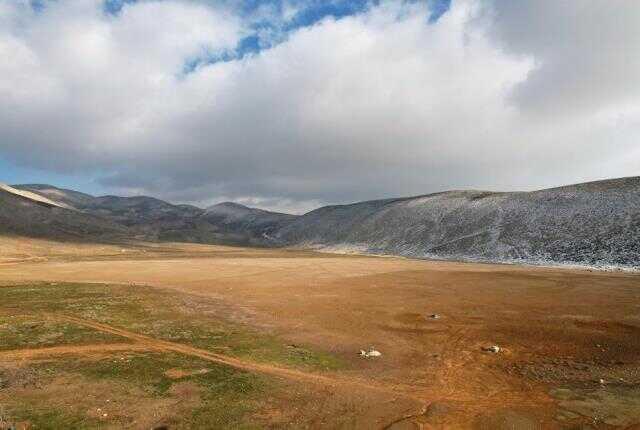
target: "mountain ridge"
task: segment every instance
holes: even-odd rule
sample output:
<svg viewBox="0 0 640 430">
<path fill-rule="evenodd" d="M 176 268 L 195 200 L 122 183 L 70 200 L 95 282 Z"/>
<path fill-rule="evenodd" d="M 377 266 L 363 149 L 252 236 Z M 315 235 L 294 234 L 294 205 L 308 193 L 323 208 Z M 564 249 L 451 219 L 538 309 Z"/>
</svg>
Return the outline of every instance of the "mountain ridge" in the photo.
<svg viewBox="0 0 640 430">
<path fill-rule="evenodd" d="M 132 237 L 149 240 L 168 241 L 264 246 L 264 235 L 271 232 L 285 220 L 296 216 L 247 207 L 234 202 L 223 202 L 205 209 L 185 204 L 173 204 L 157 198 L 148 196 L 134 196 L 124 197 L 112 195 L 97 196 L 44 184 L 21 184 L 13 186 L 18 190 L 39 194 L 48 199 L 57 198 L 82 213 L 110 221 L 127 228 Z M 231 205 L 235 210 L 235 216 L 231 217 L 230 210 L 220 211 L 221 207 L 228 209 Z"/>
<path fill-rule="evenodd" d="M 508 192 L 456 191 L 431 194 L 405 199 L 385 200 L 322 208 L 304 215 L 279 232 L 279 240 L 299 246 L 341 251 L 354 251 L 381 254 L 469 261 L 508 262 L 539 264 L 576 264 L 600 266 L 637 267 L 640 259 L 640 178 L 632 177 L 578 184 L 530 192 Z"/>
<path fill-rule="evenodd" d="M 92 240 L 108 241 L 123 240 L 127 238 L 127 229 L 113 222 L 68 208 L 55 202 L 28 194 L 21 190 L 15 190 L 11 187 L 3 186 L 0 190 L 0 234 L 15 236 L 23 236 L 61 240 L 87 241 Z"/>
<path fill-rule="evenodd" d="M 222 202 L 204 209 L 186 205 L 176 205 L 146 196 L 130 197 L 105 196 L 88 199 L 74 194 L 70 196 L 83 202 L 82 211 L 125 227 L 134 234 L 152 240 L 166 240 L 276 247 L 285 246 L 343 252 L 357 252 L 422 258 L 534 264 L 565 264 L 640 269 L 640 177 L 630 177 L 575 184 L 534 191 L 499 192 L 474 190 L 455 190 L 409 197 L 391 198 L 322 207 L 298 216 L 252 208 L 233 202 Z M 31 187 L 24 185 L 14 187 L 35 193 L 48 191 L 45 197 L 55 195 L 50 186 Z"/>
</svg>

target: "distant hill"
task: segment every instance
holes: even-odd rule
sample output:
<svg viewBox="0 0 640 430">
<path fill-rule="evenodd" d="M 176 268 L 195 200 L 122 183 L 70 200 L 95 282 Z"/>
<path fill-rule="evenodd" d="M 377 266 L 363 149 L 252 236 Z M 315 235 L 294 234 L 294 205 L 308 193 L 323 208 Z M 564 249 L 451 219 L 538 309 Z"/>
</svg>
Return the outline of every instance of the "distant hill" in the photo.
<svg viewBox="0 0 640 430">
<path fill-rule="evenodd" d="M 8 235 L 49 238 L 63 240 L 115 240 L 127 238 L 127 229 L 111 221 L 80 212 L 67 207 L 64 203 L 56 202 L 43 197 L 2 185 L 0 189 L 0 233 Z"/>
<path fill-rule="evenodd" d="M 218 227 L 219 231 L 230 237 L 235 237 L 236 241 L 257 245 L 267 245 L 276 246 L 278 244 L 274 237 L 275 233 L 291 222 L 298 218 L 298 216 L 267 211 L 259 209 L 251 208 L 232 202 L 225 202 L 209 207 L 201 218 Z"/>
<path fill-rule="evenodd" d="M 45 184 L 24 184 L 22 185 L 14 185 L 13 188 L 21 190 L 31 192 L 33 193 L 74 208 L 80 209 L 88 202 L 96 198 L 91 195 L 71 190 L 59 188 Z"/>
<path fill-rule="evenodd" d="M 107 220 L 125 228 L 131 237 L 148 240 L 249 245 L 267 245 L 272 243 L 265 238 L 283 225 L 285 221 L 295 219 L 294 215 L 283 214 L 256 209 L 229 202 L 215 205 L 205 210 L 191 205 L 175 205 L 155 198 L 144 196 L 125 197 L 113 196 L 105 196 L 97 197 L 71 190 L 63 189 L 43 184 L 14 185 L 17 190 L 33 193 L 48 199 L 55 199 L 80 212 Z"/>
<path fill-rule="evenodd" d="M 345 205 L 323 207 L 300 216 L 265 211 L 229 202 L 218 204 L 206 209 L 185 205 L 175 205 L 149 197 L 97 197 L 44 185 L 24 185 L 15 187 L 73 207 L 76 212 L 58 207 L 43 210 L 42 203 L 33 202 L 21 209 L 25 213 L 23 231 L 36 230 L 26 224 L 38 219 L 38 231 L 46 235 L 47 219 L 64 211 L 65 219 L 73 225 L 71 211 L 81 225 L 93 225 L 85 216 L 107 221 L 131 236 L 144 239 L 268 246 L 288 246 L 336 251 L 346 251 L 454 260 L 540 264 L 573 264 L 635 268 L 640 269 L 640 177 L 594 182 L 532 192 L 453 191 L 414 197 L 370 201 Z M 10 204 L 0 200 L 0 211 L 11 214 L 8 204 L 16 206 L 20 196 L 12 195 Z M 5 216 L 0 221 L 3 230 L 16 223 Z M 37 216 L 28 215 L 33 208 Z"/>
</svg>

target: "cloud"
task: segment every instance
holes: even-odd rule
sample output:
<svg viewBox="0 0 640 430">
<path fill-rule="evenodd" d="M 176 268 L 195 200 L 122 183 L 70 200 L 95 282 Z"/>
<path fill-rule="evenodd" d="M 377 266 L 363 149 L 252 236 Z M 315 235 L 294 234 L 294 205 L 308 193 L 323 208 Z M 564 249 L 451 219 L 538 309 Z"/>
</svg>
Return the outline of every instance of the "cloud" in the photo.
<svg viewBox="0 0 640 430">
<path fill-rule="evenodd" d="M 530 55 L 536 59 L 536 67 L 525 81 L 514 90 L 514 100 L 521 109 L 548 115 L 558 113 L 579 115 L 595 110 L 615 109 L 626 103 L 637 103 L 640 96 L 640 87 L 632 83 L 640 73 L 640 57 L 631 54 L 640 46 L 640 7 L 623 1 L 602 2 L 597 0 L 582 1 L 578 4 L 548 0 L 519 3 L 503 0 L 495 0 L 491 9 L 494 18 L 493 35 L 509 52 L 518 55 Z"/>
<path fill-rule="evenodd" d="M 143 192 L 177 201 L 210 203 L 222 197 L 276 208 L 303 211 L 317 204 L 433 192 L 453 188 L 534 188 L 598 178 L 638 174 L 637 136 L 640 129 L 640 91 L 631 76 L 640 73 L 639 60 L 629 55 L 640 47 L 640 15 L 629 2 L 606 8 L 596 1 L 572 8 L 558 3 L 521 2 L 458 0 L 434 23 L 427 3 L 384 1 L 339 19 L 327 17 L 309 25 L 290 29 L 260 52 L 211 63 L 204 62 L 186 73 L 183 66 L 194 59 L 233 51 L 242 39 L 255 32 L 256 15 L 246 16 L 229 7 L 186 1 L 150 1 L 125 4 L 117 14 L 105 14 L 102 2 L 58 0 L 35 12 L 25 4 L 0 5 L 0 58 L 11 58 L 0 63 L 0 151 L 15 162 L 59 172 L 91 172 L 106 186 L 122 192 Z M 262 17 L 280 13 L 283 21 L 299 13 L 299 1 L 294 12 L 261 9 Z"/>
</svg>

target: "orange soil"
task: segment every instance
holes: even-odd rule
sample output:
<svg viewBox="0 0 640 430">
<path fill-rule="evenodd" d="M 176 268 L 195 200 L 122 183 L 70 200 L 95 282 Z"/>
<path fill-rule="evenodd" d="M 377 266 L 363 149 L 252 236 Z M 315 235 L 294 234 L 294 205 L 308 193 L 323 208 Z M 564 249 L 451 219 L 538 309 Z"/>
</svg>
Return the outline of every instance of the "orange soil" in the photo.
<svg viewBox="0 0 640 430">
<path fill-rule="evenodd" d="M 559 428 L 555 420 L 556 402 L 547 392 L 558 383 L 525 375 L 518 371 L 525 365 L 542 368 L 552 360 L 601 364 L 621 362 L 637 366 L 640 360 L 640 277 L 632 274 L 598 273 L 576 270 L 409 260 L 405 259 L 331 255 L 305 252 L 180 245 L 167 245 L 166 250 L 129 259 L 120 255 L 74 258 L 73 252 L 49 261 L 20 261 L 0 265 L 0 281 L 62 281 L 138 283 L 167 288 L 218 299 L 227 316 L 275 333 L 293 342 L 299 342 L 335 353 L 350 361 L 354 369 L 339 375 L 313 375 L 312 379 L 327 378 L 361 383 L 361 388 L 383 388 L 421 401 L 424 405 L 445 403 L 453 408 L 454 423 L 444 429 L 470 425 L 475 416 L 503 408 L 524 411 L 549 428 Z M 204 351 L 162 343 L 162 347 L 185 353 L 201 354 L 236 367 L 293 376 L 290 369 L 269 369 Z M 355 353 L 372 345 L 383 353 L 381 359 L 360 359 Z M 499 354 L 484 353 L 481 347 L 496 344 L 503 348 Z M 432 312 L 442 315 L 441 319 L 427 318 Z M 137 339 L 143 344 L 154 346 L 149 340 Z M 308 374 L 296 375 L 311 381 Z"/>
</svg>

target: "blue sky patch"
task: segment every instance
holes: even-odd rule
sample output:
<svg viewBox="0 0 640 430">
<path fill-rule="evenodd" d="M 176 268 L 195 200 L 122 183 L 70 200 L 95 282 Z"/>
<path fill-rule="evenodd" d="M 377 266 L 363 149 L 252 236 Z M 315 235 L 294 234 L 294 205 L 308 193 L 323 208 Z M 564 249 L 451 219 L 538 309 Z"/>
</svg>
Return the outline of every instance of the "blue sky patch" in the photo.
<svg viewBox="0 0 640 430">
<path fill-rule="evenodd" d="M 29 5 L 30 3 L 31 8 L 36 12 L 38 12 L 42 11 L 45 7 L 45 0 L 30 0 Z"/>
<path fill-rule="evenodd" d="M 101 195 L 106 193 L 105 189 L 98 184 L 93 177 L 81 174 L 75 175 L 54 173 L 54 172 L 18 166 L 10 161 L 0 158 L 0 182 L 11 185 L 22 184 L 31 184 L 38 183 L 54 185 L 61 188 L 68 188 L 96 195 Z"/>
<path fill-rule="evenodd" d="M 126 4 L 131 3 L 135 3 L 137 0 L 105 0 L 103 7 L 104 12 L 111 15 L 117 15 Z"/>
<path fill-rule="evenodd" d="M 275 45 L 285 39 L 287 34 L 301 28 L 311 26 L 325 18 L 330 17 L 337 19 L 365 12 L 372 6 L 379 4 L 379 0 L 336 0 L 332 1 L 306 0 L 288 2 L 291 7 L 299 8 L 296 14 L 287 21 L 281 20 L 270 21 L 265 19 L 254 22 L 251 26 L 255 32 L 243 38 L 233 50 L 214 53 L 209 53 L 192 58 L 186 60 L 181 71 L 182 76 L 188 75 L 202 66 L 241 59 L 247 55 L 256 54 L 262 50 L 270 48 L 273 41 L 261 39 L 259 33 L 267 30 L 282 35 L 282 39 L 275 39 Z M 281 0 L 245 0 L 240 7 L 239 12 L 245 16 L 250 16 L 264 6 L 274 8 L 277 14 L 282 17 L 285 13 L 285 3 Z M 432 14 L 427 18 L 429 23 L 434 23 L 445 13 L 449 10 L 451 0 L 428 0 Z M 136 0 L 107 0 L 107 3 L 113 3 L 112 10 L 116 10 L 117 4 L 121 8 L 123 2 L 130 2 Z M 417 0 L 407 0 L 413 2 Z"/>
</svg>

